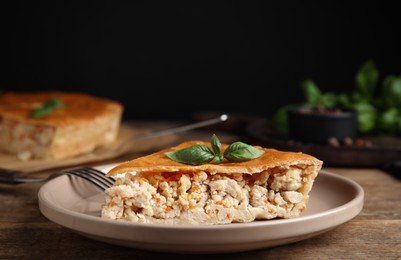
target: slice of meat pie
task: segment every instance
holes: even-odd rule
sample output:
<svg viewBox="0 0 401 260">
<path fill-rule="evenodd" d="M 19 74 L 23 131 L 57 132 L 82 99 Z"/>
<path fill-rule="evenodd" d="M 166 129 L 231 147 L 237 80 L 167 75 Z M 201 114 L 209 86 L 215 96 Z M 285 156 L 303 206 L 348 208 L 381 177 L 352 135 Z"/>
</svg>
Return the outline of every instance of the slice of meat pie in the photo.
<svg viewBox="0 0 401 260">
<path fill-rule="evenodd" d="M 174 147 L 167 149 L 117 165 L 108 172 L 108 176 L 117 176 L 114 186 L 106 190 L 105 202 L 102 208 L 102 218 L 144 223 L 199 224 L 222 224 L 238 222 L 248 222 L 278 218 L 292 218 L 300 216 L 307 206 L 310 191 L 321 167 L 323 162 L 313 156 L 302 153 L 280 151 L 241 143 L 240 147 L 233 148 L 226 144 L 216 144 L 199 141 L 189 141 Z M 247 159 L 248 148 L 252 148 L 256 156 Z M 202 163 L 196 157 L 192 162 L 190 158 L 197 154 L 206 158 Z M 241 153 L 246 157 L 241 159 Z"/>
</svg>

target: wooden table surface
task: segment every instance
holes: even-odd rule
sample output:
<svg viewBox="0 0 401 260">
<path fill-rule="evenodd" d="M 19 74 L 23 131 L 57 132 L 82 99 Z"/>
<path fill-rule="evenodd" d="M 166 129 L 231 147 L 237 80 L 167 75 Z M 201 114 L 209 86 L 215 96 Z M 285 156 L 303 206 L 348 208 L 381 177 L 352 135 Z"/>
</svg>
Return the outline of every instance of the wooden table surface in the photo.
<svg viewBox="0 0 401 260">
<path fill-rule="evenodd" d="M 22 184 L 15 186 L 0 184 L 0 259 L 103 259 L 153 259 L 169 257 L 175 259 L 204 259 L 208 258 L 225 259 L 401 259 L 401 181 L 380 170 L 371 168 L 325 168 L 323 169 L 351 179 L 360 184 L 365 192 L 365 200 L 363 210 L 358 216 L 328 232 L 299 242 L 265 249 L 228 254 L 221 254 L 211 255 L 197 254 L 189 255 L 147 251 L 108 244 L 84 237 L 48 220 L 39 210 L 37 194 L 42 184 L 38 183 L 28 184 Z M 192 131 L 185 135 L 186 139 L 203 138 L 210 133 Z M 222 142 L 229 141 L 239 136 L 222 136 Z"/>
</svg>

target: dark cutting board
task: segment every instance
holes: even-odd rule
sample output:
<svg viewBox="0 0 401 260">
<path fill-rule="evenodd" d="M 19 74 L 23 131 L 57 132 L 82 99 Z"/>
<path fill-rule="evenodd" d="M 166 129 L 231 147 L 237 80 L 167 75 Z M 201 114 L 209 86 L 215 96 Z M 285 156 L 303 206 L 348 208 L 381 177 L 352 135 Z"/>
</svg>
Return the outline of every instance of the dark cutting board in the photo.
<svg viewBox="0 0 401 260">
<path fill-rule="evenodd" d="M 278 134 L 271 126 L 267 120 L 259 119 L 261 120 L 254 120 L 248 123 L 246 131 L 249 138 L 249 142 L 266 147 L 274 148 L 280 150 L 301 152 L 313 155 L 324 162 L 324 166 L 343 167 L 381 167 L 384 165 L 393 163 L 397 161 L 401 161 L 401 138 L 394 136 L 358 136 L 363 140 L 367 141 L 371 143 L 371 147 L 358 147 L 355 145 L 334 147 L 328 144 L 306 144 L 289 140 L 286 136 Z"/>
</svg>

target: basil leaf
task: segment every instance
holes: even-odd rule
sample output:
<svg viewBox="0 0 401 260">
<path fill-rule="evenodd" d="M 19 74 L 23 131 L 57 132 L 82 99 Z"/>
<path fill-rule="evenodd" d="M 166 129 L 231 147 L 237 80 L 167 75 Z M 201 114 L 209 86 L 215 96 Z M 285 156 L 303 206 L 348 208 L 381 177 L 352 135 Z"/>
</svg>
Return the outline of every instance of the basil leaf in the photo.
<svg viewBox="0 0 401 260">
<path fill-rule="evenodd" d="M 211 139 L 211 143 L 213 150 L 214 153 L 217 154 L 221 154 L 221 143 L 215 134 L 213 134 Z"/>
<path fill-rule="evenodd" d="M 218 164 L 222 163 L 224 158 L 223 155 L 219 154 L 216 154 L 214 158 L 215 159 L 215 163 Z"/>
<path fill-rule="evenodd" d="M 373 98 L 376 86 L 378 82 L 379 78 L 379 72 L 377 68 L 375 63 L 371 60 L 367 60 L 361 67 L 358 71 L 355 77 L 356 87 L 357 85 L 357 90 L 361 95 L 364 98 L 369 101 Z"/>
<path fill-rule="evenodd" d="M 241 162 L 251 160 L 259 157 L 265 152 L 262 150 L 260 150 L 250 145 L 240 142 L 235 142 L 231 144 L 230 144 L 228 148 L 224 151 L 224 156 L 227 160 L 237 162 Z"/>
<path fill-rule="evenodd" d="M 50 106 L 54 108 L 64 108 L 64 104 L 58 99 L 54 97 L 52 98 L 43 105 L 46 106 Z"/>
<path fill-rule="evenodd" d="M 395 75 L 391 75 L 386 77 L 383 81 L 383 86 L 381 95 L 383 100 L 386 107 L 387 108 L 396 107 L 401 108 L 401 77 L 393 76 Z"/>
<path fill-rule="evenodd" d="M 170 152 L 166 152 L 165 155 L 171 159 L 178 162 L 194 165 L 198 165 L 202 164 L 207 163 L 213 160 L 215 156 L 213 152 L 209 147 L 202 145 L 195 145 L 179 150 Z"/>
<path fill-rule="evenodd" d="M 373 130 L 375 126 L 375 124 L 377 117 L 377 112 L 374 106 L 369 103 L 364 102 L 361 102 L 354 104 L 353 108 L 357 111 L 357 128 L 359 132 L 363 133 L 367 133 Z"/>
<path fill-rule="evenodd" d="M 36 109 L 32 111 L 31 116 L 33 118 L 37 118 L 46 116 L 53 112 L 53 107 L 51 106 L 43 106 L 43 107 Z"/>
<path fill-rule="evenodd" d="M 214 134 L 213 134 L 211 139 L 211 143 L 213 151 L 215 155 L 214 159 L 215 159 L 216 164 L 221 164 L 224 158 L 222 154 L 221 153 L 221 143 L 217 136 Z"/>
<path fill-rule="evenodd" d="M 381 112 L 378 116 L 376 125 L 380 132 L 386 133 L 390 133 L 394 134 L 397 132 L 398 128 L 398 122 L 400 117 L 400 112 L 397 108 L 393 107 L 390 108 L 385 110 Z"/>
<path fill-rule="evenodd" d="M 307 104 L 313 106 L 319 105 L 321 102 L 321 95 L 322 95 L 320 90 L 313 80 L 307 79 L 301 82 L 301 87 L 305 96 L 307 100 Z"/>
<path fill-rule="evenodd" d="M 250 145 L 240 142 L 235 142 L 228 146 L 228 147 L 222 156 L 221 149 L 221 145 L 220 141 L 214 133 L 211 139 L 211 144 L 213 151 L 207 146 L 203 145 L 195 145 L 178 150 L 164 153 L 166 156 L 171 159 L 178 162 L 187 164 L 198 165 L 208 163 L 214 159 L 216 164 L 222 163 L 225 158 L 230 161 L 239 162 L 251 160 L 259 157 L 265 152 L 262 150 L 260 150 Z"/>
<path fill-rule="evenodd" d="M 328 92 L 323 94 L 322 93 L 321 99 L 322 105 L 327 108 L 334 108 L 337 104 L 337 96 L 333 93 Z"/>
<path fill-rule="evenodd" d="M 63 108 L 65 107 L 63 103 L 58 99 L 54 97 L 43 104 L 43 106 L 32 111 L 31 116 L 33 118 L 37 118 L 46 116 L 52 113 L 54 108 Z"/>
</svg>

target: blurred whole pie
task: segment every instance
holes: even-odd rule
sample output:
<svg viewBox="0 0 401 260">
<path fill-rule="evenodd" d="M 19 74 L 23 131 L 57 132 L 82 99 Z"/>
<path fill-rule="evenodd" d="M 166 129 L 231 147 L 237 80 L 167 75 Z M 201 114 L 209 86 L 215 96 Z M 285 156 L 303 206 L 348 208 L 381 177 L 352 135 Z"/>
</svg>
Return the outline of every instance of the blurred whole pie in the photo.
<svg viewBox="0 0 401 260">
<path fill-rule="evenodd" d="M 0 150 L 17 155 L 21 160 L 38 159 L 65 159 L 91 152 L 98 147 L 105 146 L 117 139 L 123 111 L 123 105 L 117 101 L 83 93 L 54 91 L 42 91 L 40 92 L 7 92 L 0 94 Z"/>
</svg>

